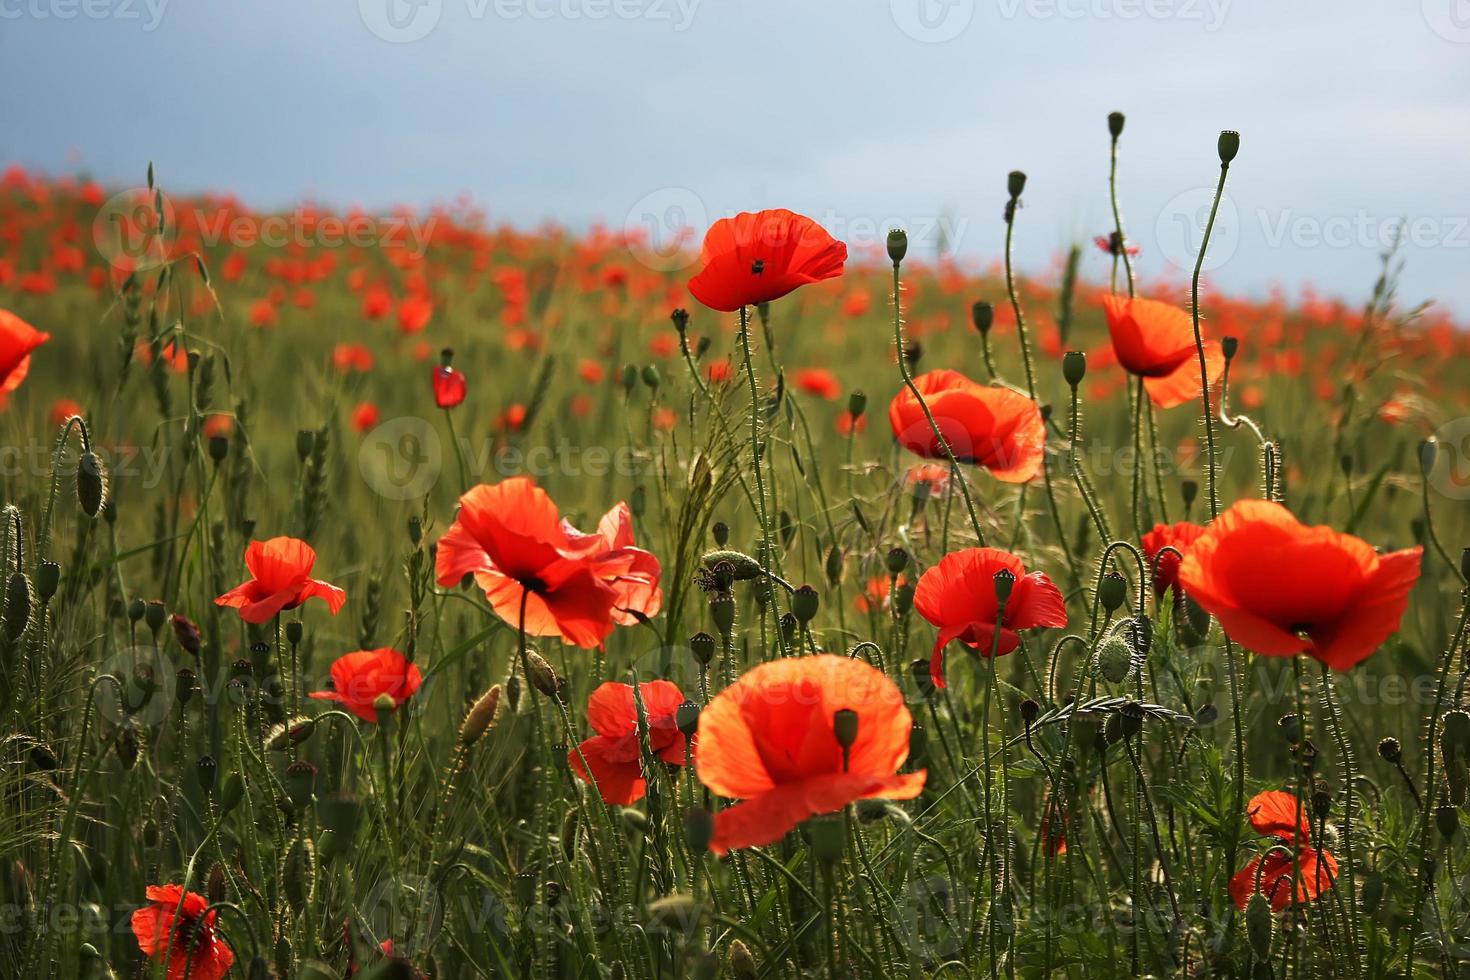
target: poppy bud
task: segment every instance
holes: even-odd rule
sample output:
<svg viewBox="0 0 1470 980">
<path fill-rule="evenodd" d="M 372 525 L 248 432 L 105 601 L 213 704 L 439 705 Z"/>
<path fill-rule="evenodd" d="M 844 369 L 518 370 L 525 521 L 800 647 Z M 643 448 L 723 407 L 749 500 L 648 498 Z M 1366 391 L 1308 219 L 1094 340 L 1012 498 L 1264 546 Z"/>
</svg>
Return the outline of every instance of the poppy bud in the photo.
<svg viewBox="0 0 1470 980">
<path fill-rule="evenodd" d="M 903 353 L 904 358 L 911 369 L 916 367 L 922 357 L 923 350 L 922 345 L 916 340 L 910 339 L 905 342 Z"/>
<path fill-rule="evenodd" d="M 689 320 L 689 314 L 687 310 L 683 308 L 675 308 L 670 315 L 673 324 L 680 337 L 686 333 Z"/>
<path fill-rule="evenodd" d="M 212 435 L 208 441 L 208 454 L 212 462 L 217 465 L 223 462 L 228 456 L 230 443 L 228 437 L 221 435 Z"/>
<path fill-rule="evenodd" d="M 1470 714 L 1461 708 L 1447 712 L 1444 716 L 1440 733 L 1440 750 L 1444 760 L 1448 762 L 1463 754 L 1465 749 L 1470 747 Z"/>
<path fill-rule="evenodd" d="M 834 544 L 828 551 L 825 562 L 825 571 L 828 582 L 835 587 L 841 581 L 844 568 L 844 554 L 840 546 Z"/>
<path fill-rule="evenodd" d="M 972 323 L 977 332 L 983 336 L 988 335 L 994 320 L 994 307 L 988 302 L 981 299 L 972 304 Z"/>
<path fill-rule="evenodd" d="M 713 572 L 718 584 L 727 589 L 735 581 L 747 581 L 761 577 L 764 573 L 761 565 L 757 560 L 741 552 L 730 550 L 721 550 L 708 553 L 702 558 L 702 564 Z"/>
<path fill-rule="evenodd" d="M 681 733 L 687 737 L 693 737 L 697 731 L 701 708 L 696 702 L 686 700 L 680 704 L 676 710 L 675 717 L 676 725 Z"/>
<path fill-rule="evenodd" d="M 26 630 L 30 622 L 32 606 L 31 584 L 27 575 L 18 571 L 11 575 L 7 588 L 3 624 L 5 636 L 12 642 L 18 639 Z"/>
<path fill-rule="evenodd" d="M 714 657 L 716 652 L 716 638 L 703 630 L 691 636 L 689 643 L 693 655 L 701 667 L 707 667 Z"/>
<path fill-rule="evenodd" d="M 791 599 L 791 606 L 792 612 L 800 623 L 804 625 L 810 623 L 817 613 L 819 606 L 819 596 L 815 589 L 809 585 L 803 585 L 795 591 Z"/>
<path fill-rule="evenodd" d="M 656 366 L 652 364 L 647 364 L 641 370 L 640 375 L 641 379 L 646 386 L 655 392 L 661 384 L 661 378 L 658 370 Z"/>
<path fill-rule="evenodd" d="M 296 807 L 303 809 L 311 804 L 313 795 L 314 779 L 317 772 L 316 766 L 304 760 L 299 760 L 288 765 L 285 771 L 285 786 L 288 796 Z"/>
<path fill-rule="evenodd" d="M 864 414 L 867 406 L 867 396 L 862 390 L 856 390 L 850 393 L 848 404 L 848 411 L 854 423 Z"/>
<path fill-rule="evenodd" d="M 273 727 L 266 737 L 265 746 L 268 751 L 283 751 L 290 746 L 304 742 L 313 734 L 316 723 L 314 719 L 304 716 L 295 716 Z"/>
<path fill-rule="evenodd" d="M 1019 711 L 1024 723 L 1029 727 L 1036 719 L 1039 715 L 1040 711 L 1040 705 L 1035 699 L 1027 697 L 1020 702 Z"/>
<path fill-rule="evenodd" d="M 729 963 L 732 973 L 741 980 L 750 980 L 758 975 L 757 967 L 753 957 L 747 945 L 740 940 L 736 939 L 731 941 L 729 948 Z"/>
<path fill-rule="evenodd" d="M 1173 621 L 1176 639 L 1182 646 L 1191 647 L 1203 642 L 1208 634 L 1211 619 L 1210 615 L 1191 598 L 1177 588 L 1174 592 L 1173 611 Z"/>
<path fill-rule="evenodd" d="M 1217 150 L 1222 165 L 1229 165 L 1237 155 L 1240 144 L 1240 135 L 1237 131 L 1225 130 L 1220 133 L 1217 144 Z"/>
<path fill-rule="evenodd" d="M 1110 683 L 1118 684 L 1126 680 L 1131 672 L 1133 664 L 1133 651 L 1115 631 L 1110 634 L 1098 648 L 1095 667 L 1096 673 Z"/>
<path fill-rule="evenodd" d="M 1127 583 L 1123 576 L 1116 572 L 1109 572 L 1102 577 L 1097 596 L 1098 600 L 1106 612 L 1111 613 L 1117 610 L 1123 603 L 1126 597 Z"/>
<path fill-rule="evenodd" d="M 85 516 L 96 519 L 108 497 L 108 475 L 105 465 L 94 451 L 88 448 L 83 453 L 79 461 L 76 476 L 77 494 L 80 507 Z"/>
<path fill-rule="evenodd" d="M 487 731 L 493 727 L 499 715 L 502 686 L 496 683 L 484 692 L 471 707 L 462 723 L 459 734 L 459 743 L 463 746 L 470 746 L 480 739 Z"/>
<path fill-rule="evenodd" d="M 626 394 L 630 394 L 636 386 L 639 374 L 637 366 L 630 363 L 624 366 L 622 372 L 622 385 Z"/>
<path fill-rule="evenodd" d="M 635 486 L 630 496 L 629 503 L 629 509 L 634 517 L 641 517 L 646 509 L 646 505 L 647 491 L 643 484 Z"/>
<path fill-rule="evenodd" d="M 197 761 L 195 767 L 197 780 L 202 790 L 206 793 L 211 792 L 215 785 L 217 773 L 217 763 L 211 755 L 203 755 Z"/>
<path fill-rule="evenodd" d="M 1269 961 L 1273 939 L 1274 919 L 1270 901 L 1261 892 L 1255 892 L 1247 903 L 1245 917 L 1247 938 L 1253 958 L 1258 962 Z"/>
<path fill-rule="evenodd" d="M 299 914 L 309 905 L 314 889 L 316 862 L 315 849 L 309 838 L 297 837 L 288 848 L 283 868 L 283 891 L 289 907 Z"/>
<path fill-rule="evenodd" d="M 1015 584 L 1016 578 L 1013 572 L 1004 568 L 994 574 L 993 581 L 996 599 L 1003 607 L 1011 595 Z"/>
<path fill-rule="evenodd" d="M 1107 119 L 1109 132 L 1111 137 L 1116 140 L 1121 134 L 1124 128 L 1125 118 L 1123 113 L 1118 111 L 1109 112 Z"/>
<path fill-rule="evenodd" d="M 888 232 L 886 244 L 890 260 L 896 265 L 902 262 L 907 252 L 908 242 L 906 232 L 900 229 L 893 229 Z"/>
<path fill-rule="evenodd" d="M 548 697 L 556 697 L 561 687 L 561 681 L 554 669 L 539 653 L 531 651 L 526 654 L 526 664 L 528 679 L 537 690 Z"/>
<path fill-rule="evenodd" d="M 1397 738 L 1391 737 L 1385 737 L 1378 743 L 1377 750 L 1379 756 L 1390 763 L 1397 764 L 1402 758 L 1402 751 L 1401 744 Z"/>
<path fill-rule="evenodd" d="M 712 527 L 712 535 L 717 546 L 722 548 L 728 543 L 730 531 L 728 525 L 722 521 L 716 521 Z"/>
<path fill-rule="evenodd" d="M 229 814 L 237 807 L 243 798 L 245 789 L 242 779 L 238 772 L 232 771 L 227 773 L 221 786 L 219 797 L 219 806 L 221 815 Z"/>
<path fill-rule="evenodd" d="M 890 550 L 885 557 L 885 566 L 890 575 L 896 576 L 901 573 L 909 566 L 909 554 L 902 547 L 895 547 Z"/>
<path fill-rule="evenodd" d="M 686 843 L 694 854 L 701 855 L 708 851 L 714 832 L 714 817 L 708 810 L 703 808 L 691 808 L 683 815 L 683 827 Z"/>
<path fill-rule="evenodd" d="M 701 336 L 696 345 L 696 357 L 703 357 L 712 345 L 712 338 L 708 336 Z"/>
<path fill-rule="evenodd" d="M 1009 172 L 1007 180 L 1007 188 L 1009 196 L 1013 201 L 1021 195 L 1024 189 L 1027 178 L 1024 172 L 1017 170 Z"/>
<path fill-rule="evenodd" d="M 1076 389 L 1085 376 L 1086 372 L 1086 354 L 1081 351 L 1069 351 L 1064 355 L 1063 364 L 1063 371 L 1064 379 L 1071 388 Z"/>
<path fill-rule="evenodd" d="M 1227 336 L 1222 338 L 1221 343 L 1221 349 L 1224 357 L 1227 362 L 1232 361 L 1238 351 L 1239 342 L 1237 337 L 1231 336 Z"/>
<path fill-rule="evenodd" d="M 170 619 L 176 640 L 184 651 L 192 656 L 198 656 L 202 647 L 202 637 L 199 628 L 187 618 L 179 614 L 174 614 Z"/>
<path fill-rule="evenodd" d="M 1197 481 L 1188 479 L 1181 482 L 1180 490 L 1181 492 L 1181 498 L 1186 509 L 1190 508 L 1197 496 L 1198 490 L 1198 485 Z"/>
<path fill-rule="evenodd" d="M 796 530 L 794 520 L 789 512 L 783 509 L 778 516 L 778 533 L 783 547 L 789 547 L 794 537 Z"/>
<path fill-rule="evenodd" d="M 39 563 L 36 576 L 36 589 L 43 602 L 47 602 L 55 596 L 59 586 L 60 568 L 56 562 L 47 560 Z"/>
<path fill-rule="evenodd" d="M 1459 827 L 1458 811 L 1456 807 L 1446 804 L 1435 808 L 1435 819 L 1437 827 L 1442 835 L 1447 839 L 1453 837 Z"/>
</svg>

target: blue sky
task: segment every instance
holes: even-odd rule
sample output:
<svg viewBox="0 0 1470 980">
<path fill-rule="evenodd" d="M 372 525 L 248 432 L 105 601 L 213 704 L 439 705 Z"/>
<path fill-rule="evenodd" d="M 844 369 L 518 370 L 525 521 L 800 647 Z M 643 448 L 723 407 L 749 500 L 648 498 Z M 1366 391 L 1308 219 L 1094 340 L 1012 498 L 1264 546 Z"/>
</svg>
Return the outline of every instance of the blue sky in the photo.
<svg viewBox="0 0 1470 980">
<path fill-rule="evenodd" d="M 166 190 L 229 189 L 262 208 L 309 198 L 336 204 L 430 203 L 468 192 L 497 219 L 649 226 L 655 233 L 745 209 L 783 205 L 815 216 L 855 246 L 874 241 L 890 223 L 907 225 L 918 249 L 949 245 L 976 260 L 998 255 L 1006 172 L 1019 167 L 1030 175 L 1016 253 L 1024 266 L 1040 269 L 1069 243 L 1108 230 L 1106 112 L 1127 112 L 1120 181 L 1125 219 L 1145 273 L 1181 276 L 1192 258 L 1193 225 L 1216 175 L 1215 134 L 1224 127 L 1243 133 L 1211 273 L 1222 287 L 1253 293 L 1306 282 L 1359 301 L 1377 271 L 1377 255 L 1401 218 L 1409 221 L 1403 299 L 1435 298 L 1470 321 L 1470 0 L 629 0 L 0 0 L 0 159 L 62 172 L 83 167 L 110 183 L 136 183 L 151 159 Z"/>
</svg>

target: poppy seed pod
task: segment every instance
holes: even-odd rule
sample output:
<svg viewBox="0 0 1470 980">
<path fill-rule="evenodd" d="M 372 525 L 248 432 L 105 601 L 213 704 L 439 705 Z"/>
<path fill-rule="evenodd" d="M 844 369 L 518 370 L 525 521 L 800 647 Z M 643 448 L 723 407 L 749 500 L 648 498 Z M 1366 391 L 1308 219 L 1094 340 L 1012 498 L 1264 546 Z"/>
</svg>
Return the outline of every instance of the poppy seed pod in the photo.
<svg viewBox="0 0 1470 980">
<path fill-rule="evenodd" d="M 1197 496 L 1198 490 L 1198 483 L 1194 480 L 1183 480 L 1180 486 L 1181 498 L 1186 509 L 1191 507 Z"/>
<path fill-rule="evenodd" d="M 155 634 L 159 633 L 167 621 L 168 616 L 165 604 L 160 600 L 151 600 L 146 603 L 144 619 L 147 626 Z"/>
<path fill-rule="evenodd" d="M 1389 762 L 1395 764 L 1402 760 L 1402 747 L 1398 739 L 1390 736 L 1384 738 L 1378 743 L 1377 750 L 1380 757 Z"/>
<path fill-rule="evenodd" d="M 1117 572 L 1110 572 L 1104 575 L 1099 586 L 1097 597 L 1106 612 L 1111 613 L 1117 610 L 1123 603 L 1126 597 L 1127 585 L 1126 579 Z"/>
<path fill-rule="evenodd" d="M 887 252 L 891 261 L 896 265 L 902 262 L 907 253 L 908 241 L 906 232 L 901 229 L 893 229 L 888 232 L 886 242 Z"/>
<path fill-rule="evenodd" d="M 675 720 L 676 726 L 685 737 L 693 737 L 697 731 L 701 707 L 695 702 L 686 700 L 679 705 L 675 713 Z"/>
<path fill-rule="evenodd" d="M 722 521 L 716 521 L 712 527 L 712 535 L 718 548 L 723 548 L 728 543 L 730 530 L 728 525 Z"/>
<path fill-rule="evenodd" d="M 1007 568 L 1003 568 L 993 574 L 993 582 L 997 601 L 1003 607 L 1012 594 L 1016 581 L 1016 574 Z"/>
<path fill-rule="evenodd" d="M 1227 362 L 1232 360 L 1238 351 L 1239 343 L 1238 338 L 1233 336 L 1226 336 L 1221 339 L 1221 350 L 1224 357 Z"/>
<path fill-rule="evenodd" d="M 885 567 L 889 574 L 895 576 L 902 573 L 908 567 L 910 559 L 906 550 L 900 547 L 894 547 L 885 555 Z"/>
<path fill-rule="evenodd" d="M 1217 151 L 1222 165 L 1227 165 L 1231 163 L 1238 153 L 1240 145 L 1240 135 L 1237 131 L 1225 130 L 1220 133 L 1217 143 Z"/>
<path fill-rule="evenodd" d="M 1118 138 L 1124 129 L 1125 117 L 1123 113 L 1118 111 L 1109 112 L 1107 119 L 1110 136 L 1114 139 Z"/>
<path fill-rule="evenodd" d="M 178 671 L 176 677 L 175 696 L 177 701 L 182 705 L 187 705 L 197 691 L 197 678 L 194 672 L 186 667 Z"/>
<path fill-rule="evenodd" d="M 971 312 L 972 316 L 972 323 L 977 332 L 984 336 L 988 334 L 994 322 L 994 308 L 988 301 L 978 300 L 972 304 Z"/>
<path fill-rule="evenodd" d="M 105 465 L 94 451 L 89 448 L 81 454 L 76 473 L 77 495 L 80 507 L 84 515 L 90 518 L 96 518 L 101 511 L 108 497 L 108 475 Z"/>
<path fill-rule="evenodd" d="M 682 336 L 686 333 L 689 320 L 689 314 L 687 310 L 683 308 L 675 308 L 670 315 L 671 320 L 678 334 Z"/>
<path fill-rule="evenodd" d="M 692 636 L 689 641 L 691 652 L 702 668 L 706 667 L 714 658 L 716 651 L 716 638 L 703 630 Z"/>
<path fill-rule="evenodd" d="M 43 602 L 47 602 L 56 595 L 59 585 L 60 569 L 56 561 L 41 561 L 37 567 L 36 582 L 37 592 Z"/>
<path fill-rule="evenodd" d="M 856 741 L 858 736 L 859 718 L 857 712 L 847 709 L 839 709 L 833 715 L 833 730 L 834 736 L 840 746 L 845 750 L 849 749 Z"/>
<path fill-rule="evenodd" d="M 288 795 L 295 806 L 303 809 L 310 804 L 313 794 L 314 780 L 318 770 L 316 766 L 304 760 L 289 763 L 285 770 L 285 787 Z"/>
<path fill-rule="evenodd" d="M 827 580 L 831 585 L 836 586 L 841 582 L 844 568 L 844 553 L 839 545 L 834 544 L 828 550 L 825 561 L 825 572 Z"/>
<path fill-rule="evenodd" d="M 1009 172 L 1007 180 L 1007 190 L 1012 201 L 1020 197 L 1024 190 L 1026 184 L 1027 178 L 1025 173 L 1018 170 Z"/>
<path fill-rule="evenodd" d="M 221 435 L 214 435 L 209 437 L 208 444 L 208 454 L 212 462 L 217 465 L 221 463 L 229 456 L 230 441 L 228 437 Z"/>
<path fill-rule="evenodd" d="M 1086 375 L 1086 354 L 1081 351 L 1069 351 L 1063 357 L 1063 371 L 1064 379 L 1071 388 L 1076 389 Z"/>
<path fill-rule="evenodd" d="M 180 614 L 174 614 L 170 619 L 176 640 L 181 649 L 192 656 L 198 656 L 202 648 L 202 636 L 200 630 L 192 621 Z"/>
<path fill-rule="evenodd" d="M 1040 705 L 1035 699 L 1027 697 L 1021 701 L 1019 707 L 1019 712 L 1024 722 L 1028 727 L 1034 723 L 1040 712 Z"/>
<path fill-rule="evenodd" d="M 711 617 L 719 635 L 727 638 L 731 636 L 735 620 L 736 609 L 734 599 L 729 594 L 723 594 L 712 599 L 709 604 Z"/>
<path fill-rule="evenodd" d="M 804 625 L 810 623 L 816 616 L 820 602 L 819 596 L 816 590 L 810 585 L 803 585 L 794 592 L 791 598 L 791 610 L 799 622 Z"/>
<path fill-rule="evenodd" d="M 206 793 L 211 792 L 215 786 L 217 775 L 217 763 L 211 755 L 203 755 L 197 761 L 195 767 L 197 781 L 201 789 Z"/>
<path fill-rule="evenodd" d="M 862 390 L 855 390 L 849 394 L 848 407 L 848 411 L 854 422 L 864 414 L 867 406 L 867 396 Z"/>
<path fill-rule="evenodd" d="M 1454 806 L 1446 804 L 1435 808 L 1435 819 L 1436 825 L 1442 835 L 1447 839 L 1454 836 L 1459 827 L 1458 809 Z"/>
<path fill-rule="evenodd" d="M 1294 713 L 1288 713 L 1279 718 L 1277 724 L 1283 735 L 1289 743 L 1295 744 L 1300 741 L 1302 732 L 1299 716 Z"/>
</svg>

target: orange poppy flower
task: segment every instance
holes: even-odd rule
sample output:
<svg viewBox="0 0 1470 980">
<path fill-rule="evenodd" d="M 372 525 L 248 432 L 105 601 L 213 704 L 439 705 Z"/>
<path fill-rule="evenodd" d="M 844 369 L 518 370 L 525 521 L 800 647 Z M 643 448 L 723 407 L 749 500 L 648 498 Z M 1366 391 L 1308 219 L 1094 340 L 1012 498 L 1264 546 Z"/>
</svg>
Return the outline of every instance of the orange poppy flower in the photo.
<svg viewBox="0 0 1470 980">
<path fill-rule="evenodd" d="M 433 305 L 429 298 L 419 295 L 410 295 L 399 302 L 397 313 L 399 331 L 403 334 L 410 335 L 418 333 L 425 329 L 432 317 Z"/>
<path fill-rule="evenodd" d="M 180 885 L 147 886 L 145 894 L 149 904 L 132 912 L 131 927 L 142 953 L 158 963 L 167 959 L 167 980 L 182 980 L 186 975 L 193 980 L 221 980 L 229 971 L 234 961 L 234 953 L 216 932 L 217 912 L 207 911 L 209 902 L 202 894 L 184 891 Z"/>
<path fill-rule="evenodd" d="M 253 541 L 246 547 L 245 560 L 251 579 L 216 598 L 216 605 L 238 608 L 241 619 L 252 624 L 265 623 L 282 611 L 296 608 L 312 597 L 324 599 L 333 615 L 339 612 L 346 599 L 345 591 L 328 583 L 310 578 L 317 553 L 305 542 L 285 535 L 263 541 Z"/>
<path fill-rule="evenodd" d="M 921 374 L 914 382 L 956 459 L 984 467 L 1002 482 L 1026 483 L 1039 472 L 1043 462 L 1045 426 L 1036 403 L 1025 395 L 1004 387 L 980 385 L 957 371 L 942 369 Z M 929 459 L 945 459 L 945 454 L 919 402 L 905 384 L 889 405 L 889 420 L 895 438 L 908 450 Z"/>
<path fill-rule="evenodd" d="M 637 726 L 638 716 L 632 686 L 617 682 L 605 682 L 593 691 L 588 700 L 588 722 L 597 734 L 580 742 L 579 749 L 568 752 L 568 763 L 578 776 L 594 785 L 606 804 L 629 805 L 642 798 L 646 791 Z M 676 685 L 663 679 L 640 684 L 640 693 L 647 719 L 649 747 L 664 762 L 681 766 L 686 762 L 686 738 L 677 727 L 675 714 L 686 698 Z M 582 761 L 583 756 L 591 770 L 590 779 Z"/>
<path fill-rule="evenodd" d="M 1171 524 L 1157 524 L 1140 539 L 1145 556 L 1154 568 L 1155 595 L 1162 597 L 1176 583 L 1181 556 L 1206 531 L 1203 526 L 1188 521 Z M 1175 551 L 1163 551 L 1170 547 Z"/>
<path fill-rule="evenodd" d="M 617 622 L 637 621 L 635 614 L 655 615 L 661 603 L 657 558 L 632 545 L 631 513 L 622 503 L 606 515 L 595 533 L 583 534 L 561 520 L 557 507 L 544 490 L 525 477 L 515 477 L 493 485 L 477 485 L 460 498 L 458 517 L 439 541 L 436 553 L 436 577 L 441 586 L 452 586 L 471 573 L 498 615 L 510 625 L 519 625 L 524 596 L 524 628 L 529 635 L 558 636 L 570 643 L 587 648 L 599 646 Z"/>
<path fill-rule="evenodd" d="M 1102 299 L 1112 344 L 1120 364 L 1130 373 L 1142 377 L 1151 400 L 1161 408 L 1170 408 L 1201 397 L 1201 381 L 1191 315 L 1182 309 L 1160 301 L 1107 295 Z M 1206 369 L 1212 386 L 1217 382 L 1224 368 L 1224 356 L 1218 341 L 1205 341 Z"/>
<path fill-rule="evenodd" d="M 37 330 L 13 313 L 0 308 L 0 394 L 7 394 L 16 390 L 28 374 L 32 352 L 50 339 L 50 335 Z"/>
<path fill-rule="evenodd" d="M 1257 653 L 1276 657 L 1306 652 L 1336 670 L 1347 670 L 1371 654 L 1397 629 L 1420 571 L 1421 546 L 1379 555 L 1365 541 L 1327 527 L 1302 525 L 1284 506 L 1265 500 L 1240 501 L 1219 516 L 1191 546 L 1179 568 L 1178 580 L 1190 597 L 1218 620 L 1228 636 Z"/>
<path fill-rule="evenodd" d="M 803 392 L 828 400 L 834 400 L 840 395 L 841 389 L 837 378 L 832 372 L 825 369 L 815 368 L 801 369 L 796 373 L 795 380 L 797 388 Z"/>
<path fill-rule="evenodd" d="M 1068 623 L 1064 601 L 1060 591 L 1043 572 L 1026 573 L 1019 557 L 996 548 L 971 548 L 948 554 L 921 576 L 914 594 L 914 608 L 939 631 L 931 655 L 930 675 L 936 687 L 945 688 L 943 650 L 955 638 L 982 656 L 1006 655 L 1020 646 L 1019 630 L 1040 627 L 1063 627 Z M 997 573 L 1008 571 L 1015 579 L 1000 622 L 995 582 Z M 998 647 L 994 642 L 999 629 Z"/>
<path fill-rule="evenodd" d="M 452 366 L 453 351 L 446 349 L 441 352 L 441 363 L 433 368 L 431 379 L 436 405 L 443 410 L 455 407 L 462 403 L 467 393 L 467 383 L 465 375 Z"/>
<path fill-rule="evenodd" d="M 714 793 L 744 801 L 716 813 L 711 850 L 720 855 L 731 849 L 772 844 L 813 815 L 839 810 L 855 800 L 868 798 L 913 799 L 924 789 L 926 771 L 897 774 L 908 755 L 912 719 L 898 687 L 881 672 L 860 660 L 829 654 L 779 659 L 756 666 L 718 694 L 700 714 L 696 767 L 699 780 Z M 856 737 L 845 753 L 833 728 L 838 711 L 850 711 L 857 715 Z"/>
<path fill-rule="evenodd" d="M 777 300 L 803 285 L 841 276 L 848 250 L 812 219 L 781 208 L 754 213 L 746 212 L 716 221 L 709 229 L 703 242 L 700 271 L 687 282 L 690 294 L 708 308 L 731 313 L 744 306 Z"/>
<path fill-rule="evenodd" d="M 351 652 L 336 659 L 331 668 L 331 689 L 309 693 L 312 698 L 337 702 L 363 720 L 373 722 L 377 720 L 375 700 L 385 694 L 392 698 L 395 710 L 416 693 L 423 680 L 418 665 L 408 662 L 402 653 L 390 648 Z"/>
<path fill-rule="evenodd" d="M 365 433 L 376 427 L 380 419 L 380 411 L 374 403 L 368 402 L 362 402 L 357 405 L 352 414 L 352 424 L 355 430 L 360 433 Z"/>
<path fill-rule="evenodd" d="M 1257 890 L 1268 898 L 1274 911 L 1281 912 L 1292 902 L 1293 863 L 1297 864 L 1297 902 L 1313 901 L 1336 881 L 1339 865 L 1331 853 L 1312 846 L 1310 827 L 1303 807 L 1293 794 L 1281 791 L 1265 791 L 1253 797 L 1247 807 L 1250 823 L 1256 832 L 1296 851 L 1296 858 L 1277 847 L 1263 856 L 1255 857 L 1230 879 L 1228 890 L 1237 907 L 1243 909 Z"/>
</svg>

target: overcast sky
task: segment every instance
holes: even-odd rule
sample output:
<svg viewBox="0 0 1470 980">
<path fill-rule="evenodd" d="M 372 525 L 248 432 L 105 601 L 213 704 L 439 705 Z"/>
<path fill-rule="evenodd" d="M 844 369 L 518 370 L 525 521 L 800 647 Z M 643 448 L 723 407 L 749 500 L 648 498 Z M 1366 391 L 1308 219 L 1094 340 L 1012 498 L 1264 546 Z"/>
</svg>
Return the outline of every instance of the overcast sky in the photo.
<svg viewBox="0 0 1470 980">
<path fill-rule="evenodd" d="M 1039 269 L 1070 243 L 1108 230 L 1106 112 L 1126 111 L 1120 182 L 1125 219 L 1147 275 L 1185 275 L 1217 170 L 1215 135 L 1224 127 L 1243 133 L 1211 266 L 1221 286 L 1253 293 L 1307 283 L 1359 301 L 1373 282 L 1379 252 L 1401 219 L 1408 221 L 1404 299 L 1436 298 L 1470 321 L 1470 0 L 395 0 L 0 0 L 0 159 L 63 173 L 83 168 L 110 183 L 137 183 L 151 159 L 166 190 L 231 190 L 261 208 L 309 198 L 336 204 L 430 203 L 469 193 L 498 219 L 645 226 L 658 235 L 684 220 L 696 226 L 735 211 L 783 205 L 816 216 L 854 246 L 872 242 L 890 224 L 905 224 L 920 248 L 949 244 L 980 261 L 998 254 L 1006 172 L 1019 167 L 1030 175 L 1016 246 L 1023 265 Z M 1090 254 L 1089 269 L 1101 276 L 1106 259 Z"/>
</svg>

